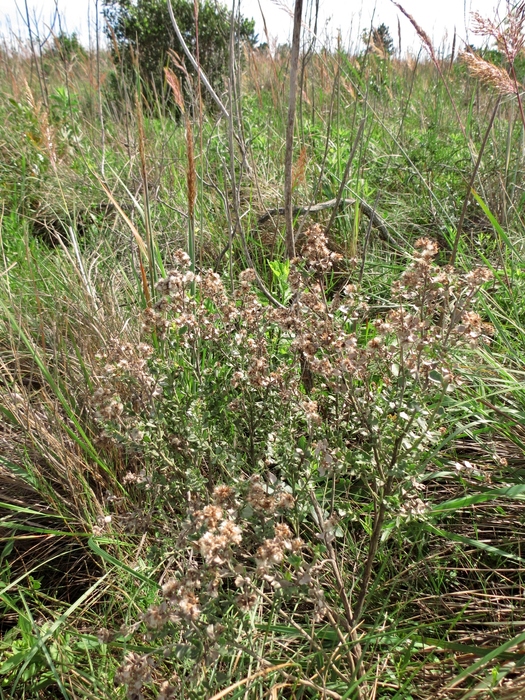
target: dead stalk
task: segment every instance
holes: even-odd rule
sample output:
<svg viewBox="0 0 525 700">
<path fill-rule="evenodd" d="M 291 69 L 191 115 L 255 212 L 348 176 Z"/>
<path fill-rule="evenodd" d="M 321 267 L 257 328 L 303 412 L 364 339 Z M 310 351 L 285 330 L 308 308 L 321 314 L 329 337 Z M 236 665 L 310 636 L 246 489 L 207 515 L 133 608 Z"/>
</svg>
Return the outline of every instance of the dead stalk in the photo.
<svg viewBox="0 0 525 700">
<path fill-rule="evenodd" d="M 99 14 L 99 0 L 95 0 L 95 30 L 96 52 L 97 93 L 99 117 L 101 133 L 101 162 L 100 169 L 102 177 L 104 178 L 105 166 L 105 128 L 102 101 L 101 76 L 100 73 L 100 57 Z"/>
<path fill-rule="evenodd" d="M 352 659 L 352 664 L 356 671 L 357 679 L 362 680 L 365 674 L 362 663 L 363 652 L 358 639 L 356 624 L 357 618 L 356 614 L 353 610 L 349 599 L 338 563 L 335 548 L 327 536 L 324 540 L 329 557 L 329 562 L 335 578 L 338 592 L 345 612 L 345 616 L 341 618 L 344 626 L 351 639 L 354 643 L 354 647 L 351 653 Z M 312 490 L 310 497 L 321 532 L 326 530 L 323 514 L 314 494 Z M 357 696 L 358 700 L 364 700 L 361 689 L 357 688 Z"/>
<path fill-rule="evenodd" d="M 293 147 L 298 77 L 298 70 L 303 0 L 295 0 L 294 20 L 290 69 L 290 81 L 286 138 L 284 196 L 285 219 L 286 229 L 286 256 L 290 259 L 295 257 L 295 244 L 293 228 L 292 197 L 293 184 L 292 180 L 293 160 Z"/>
<path fill-rule="evenodd" d="M 468 183 L 467 190 L 463 203 L 457 227 L 451 254 L 449 261 L 449 265 L 455 265 L 457 255 L 467 209 L 473 187 L 481 162 L 482 157 L 485 150 L 492 127 L 503 96 L 499 95 L 495 106 L 492 112 L 478 155 L 475 165 Z"/>
</svg>

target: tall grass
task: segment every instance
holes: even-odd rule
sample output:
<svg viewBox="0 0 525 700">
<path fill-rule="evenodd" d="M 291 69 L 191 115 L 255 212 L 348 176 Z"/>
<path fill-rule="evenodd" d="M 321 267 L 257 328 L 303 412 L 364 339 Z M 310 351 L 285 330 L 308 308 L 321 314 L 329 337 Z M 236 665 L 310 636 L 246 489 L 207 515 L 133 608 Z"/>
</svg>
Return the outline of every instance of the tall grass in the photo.
<svg viewBox="0 0 525 700">
<path fill-rule="evenodd" d="M 390 58 L 378 52 L 346 53 L 340 45 L 301 56 L 297 116 L 289 127 L 289 53 L 247 50 L 242 70 L 232 61 L 229 96 L 218 113 L 200 113 L 199 90 L 182 91 L 177 65 L 166 71 L 166 95 L 150 95 L 147 84 L 126 82 L 102 51 L 68 60 L 44 53 L 34 74 L 31 53 L 23 47 L 0 52 L 0 185 L 3 204 L 0 222 L 0 534 L 0 698 L 430 698 L 520 698 L 523 694 L 523 487 L 524 445 L 523 337 L 525 324 L 522 215 L 523 131 L 521 104 L 523 13 L 520 6 L 500 25 L 477 18 L 477 30 L 498 39 L 502 53 L 441 58 L 416 22 L 430 58 Z M 287 192 L 297 213 L 294 222 L 281 216 L 286 148 L 289 160 Z"/>
</svg>

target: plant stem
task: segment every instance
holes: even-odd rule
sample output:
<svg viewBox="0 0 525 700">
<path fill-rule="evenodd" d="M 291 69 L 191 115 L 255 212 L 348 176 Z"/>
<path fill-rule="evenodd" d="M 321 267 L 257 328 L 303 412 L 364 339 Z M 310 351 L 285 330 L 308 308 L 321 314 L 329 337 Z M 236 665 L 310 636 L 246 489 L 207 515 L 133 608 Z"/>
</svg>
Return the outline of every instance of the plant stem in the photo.
<svg viewBox="0 0 525 700">
<path fill-rule="evenodd" d="M 296 0 L 295 5 L 290 70 L 290 81 L 286 135 L 285 170 L 284 193 L 284 200 L 286 231 L 286 257 L 290 259 L 295 257 L 295 243 L 293 229 L 292 196 L 292 175 L 293 145 L 296 105 L 298 69 L 303 0 Z"/>
</svg>

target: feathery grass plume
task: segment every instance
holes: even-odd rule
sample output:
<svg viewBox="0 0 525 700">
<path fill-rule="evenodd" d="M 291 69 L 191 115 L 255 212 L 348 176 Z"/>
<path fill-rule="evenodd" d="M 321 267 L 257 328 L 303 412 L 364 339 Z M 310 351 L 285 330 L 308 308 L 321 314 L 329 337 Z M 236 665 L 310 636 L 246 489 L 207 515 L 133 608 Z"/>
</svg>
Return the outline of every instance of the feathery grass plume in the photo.
<svg viewBox="0 0 525 700">
<path fill-rule="evenodd" d="M 179 79 L 169 67 L 164 67 L 165 76 L 166 80 L 172 91 L 176 104 L 181 111 L 184 116 L 185 112 L 185 108 Z"/>
<path fill-rule="evenodd" d="M 32 111 L 39 129 L 39 145 L 41 149 L 48 157 L 52 168 L 56 171 L 58 156 L 56 148 L 56 139 L 49 121 L 47 108 L 42 109 L 42 103 L 35 99 L 33 92 L 27 80 L 24 80 L 24 88 L 26 100 Z"/>
<path fill-rule="evenodd" d="M 523 50 L 525 45 L 525 2 L 521 2 L 513 9 L 507 1 L 507 15 L 503 20 L 497 23 L 483 17 L 478 13 L 474 13 L 474 32 L 479 35 L 493 38 L 496 42 L 498 49 L 504 54 L 508 64 L 508 73 L 513 85 L 512 93 L 516 96 L 522 122 L 525 128 L 525 113 L 520 92 L 521 86 L 518 81 L 514 65 L 517 57 Z M 488 68 L 484 72 L 488 77 Z"/>
<path fill-rule="evenodd" d="M 435 54 L 432 42 L 428 35 L 420 25 L 416 21 L 413 16 L 408 13 L 400 4 L 392 0 L 393 4 L 404 14 L 411 23 L 416 31 L 422 42 L 427 49 L 434 63 L 437 63 L 437 58 Z"/>
<path fill-rule="evenodd" d="M 116 36 L 113 28 L 110 23 L 106 23 L 107 30 L 110 35 L 112 45 L 112 49 L 116 58 L 118 64 L 121 62 L 121 56 Z"/>
<path fill-rule="evenodd" d="M 463 51 L 460 56 L 468 67 L 470 74 L 484 83 L 494 88 L 500 95 L 511 94 L 517 94 L 517 86 L 508 73 L 504 68 L 497 66 L 482 58 L 478 55 L 470 51 Z"/>
<path fill-rule="evenodd" d="M 292 191 L 300 184 L 305 184 L 305 175 L 307 163 L 307 150 L 305 146 L 303 146 L 300 152 L 297 160 L 293 166 L 292 173 Z"/>
<path fill-rule="evenodd" d="M 293 11 L 290 8 L 286 3 L 281 0 L 272 0 L 272 3 L 282 10 L 292 19 L 293 19 L 294 15 Z"/>
<path fill-rule="evenodd" d="M 478 13 L 473 13 L 473 33 L 483 36 L 492 37 L 496 42 L 498 49 L 503 52 L 511 65 L 513 65 L 516 58 L 523 49 L 525 45 L 525 36 L 524 32 L 525 22 L 525 2 L 520 2 L 516 7 L 512 8 L 509 2 L 507 2 L 507 15 L 503 20 L 497 23 L 483 17 Z"/>
</svg>

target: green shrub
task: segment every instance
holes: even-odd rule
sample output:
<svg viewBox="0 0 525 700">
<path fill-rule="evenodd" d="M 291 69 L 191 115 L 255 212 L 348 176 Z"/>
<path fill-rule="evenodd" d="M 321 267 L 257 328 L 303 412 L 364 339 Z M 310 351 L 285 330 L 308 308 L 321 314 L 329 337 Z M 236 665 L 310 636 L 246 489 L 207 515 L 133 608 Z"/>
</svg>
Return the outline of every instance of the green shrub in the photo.
<svg viewBox="0 0 525 700">
<path fill-rule="evenodd" d="M 150 85 L 158 89 L 162 86 L 163 68 L 166 63 L 168 49 L 172 49 L 183 58 L 183 52 L 172 25 L 166 0 L 139 0 L 135 3 L 125 0 L 104 0 L 104 16 L 107 22 L 107 33 L 112 42 L 114 58 L 128 70 L 132 68 L 134 55 L 138 56 L 141 77 Z M 198 25 L 199 56 L 202 67 L 213 84 L 220 88 L 223 83 L 228 66 L 230 29 L 232 20 L 231 13 L 225 6 L 211 0 L 206 0 L 199 4 Z M 195 56 L 197 51 L 194 3 L 187 0 L 173 0 L 171 4 L 185 42 Z M 253 46 L 256 42 L 254 31 L 254 21 L 241 17 L 238 23 L 236 41 L 246 41 Z"/>
<path fill-rule="evenodd" d="M 86 56 L 86 51 L 80 42 L 76 33 L 68 34 L 61 30 L 58 35 L 54 37 L 53 43 L 47 48 L 46 53 L 47 56 L 51 56 L 58 57 L 61 61 L 70 62 L 77 56 L 83 57 Z"/>
</svg>

